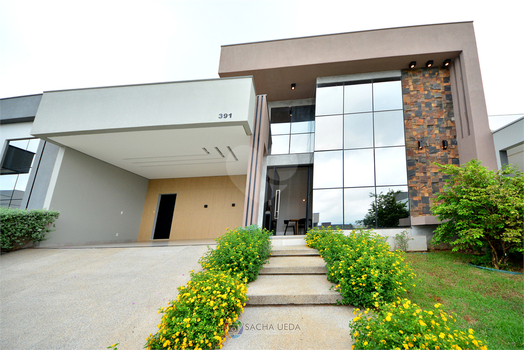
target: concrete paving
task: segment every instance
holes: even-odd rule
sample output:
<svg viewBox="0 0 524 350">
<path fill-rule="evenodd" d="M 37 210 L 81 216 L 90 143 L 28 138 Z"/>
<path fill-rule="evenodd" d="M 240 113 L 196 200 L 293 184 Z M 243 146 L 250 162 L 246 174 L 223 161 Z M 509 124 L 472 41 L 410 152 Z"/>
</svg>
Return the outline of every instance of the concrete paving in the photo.
<svg viewBox="0 0 524 350">
<path fill-rule="evenodd" d="M 5 254 L 0 257 L 0 348 L 12 350 L 35 349 L 105 349 L 110 345 L 120 342 L 119 350 L 132 349 L 142 349 L 148 335 L 157 331 L 161 317 L 157 309 L 168 305 L 169 300 L 177 298 L 177 287 L 188 283 L 190 269 L 199 270 L 198 259 L 208 250 L 204 245 L 134 248 L 130 245 L 126 248 L 87 249 L 26 249 Z"/>
<path fill-rule="evenodd" d="M 120 350 L 142 348 L 148 335 L 157 331 L 161 316 L 157 312 L 158 308 L 167 306 L 169 301 L 176 298 L 178 287 L 188 282 L 190 270 L 199 270 L 198 260 L 207 250 L 206 244 L 215 242 L 189 241 L 182 246 L 171 242 L 153 242 L 156 244 L 129 243 L 48 249 L 26 249 L 2 255 L 0 259 L 0 349 L 104 349 L 117 342 Z M 305 298 L 306 305 L 293 305 L 267 306 L 246 306 L 244 314 L 239 318 L 244 324 L 243 333 L 237 337 L 228 339 L 224 345 L 228 349 L 350 349 L 351 345 L 348 324 L 353 315 L 351 306 L 314 305 Z M 332 285 L 321 275 L 302 276 L 298 275 L 261 275 L 258 280 L 250 284 L 248 292 L 256 292 L 256 283 L 272 277 L 285 278 L 279 282 L 273 279 L 272 284 L 288 286 L 304 291 L 310 288 L 319 290 L 317 297 L 327 290 L 334 296 L 339 294 L 328 289 Z M 294 251 L 283 255 L 297 254 L 301 257 L 311 255 L 310 248 L 295 246 L 304 244 L 303 238 L 287 236 L 285 241 L 275 240 L 274 253 L 279 254 L 278 249 Z M 303 278 L 317 277 L 316 281 L 309 283 Z"/>
<path fill-rule="evenodd" d="M 352 314 L 353 308 L 348 306 L 282 306 L 278 307 L 256 306 L 247 306 L 240 318 L 243 326 L 241 335 L 239 330 L 234 336 L 227 339 L 223 349 L 227 350 L 298 349 L 328 349 L 332 350 L 345 349 L 351 349 L 352 341 L 349 328 L 349 321 L 356 316 Z"/>
</svg>

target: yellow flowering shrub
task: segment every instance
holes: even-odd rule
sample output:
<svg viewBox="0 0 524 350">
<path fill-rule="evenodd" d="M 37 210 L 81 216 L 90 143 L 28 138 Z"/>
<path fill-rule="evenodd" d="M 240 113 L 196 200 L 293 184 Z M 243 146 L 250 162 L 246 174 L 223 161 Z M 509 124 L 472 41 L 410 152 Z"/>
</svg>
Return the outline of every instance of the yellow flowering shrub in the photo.
<svg viewBox="0 0 524 350">
<path fill-rule="evenodd" d="M 271 233 L 265 229 L 261 229 L 255 225 L 247 227 L 240 227 L 233 230 L 229 230 L 223 235 L 216 239 L 217 245 L 216 249 L 210 249 L 199 261 L 203 269 L 228 271 L 230 274 L 237 275 L 241 278 L 247 278 L 248 282 L 254 281 L 263 265 L 269 259 L 272 247 L 271 242 Z"/>
<path fill-rule="evenodd" d="M 191 274 L 191 279 L 186 286 L 182 286 L 178 289 L 179 293 L 175 301 L 170 301 L 168 308 L 161 308 L 159 311 L 163 316 L 157 333 L 148 335 L 146 349 L 212 349 L 221 348 L 231 325 L 235 323 L 242 312 L 247 300 L 246 294 L 247 290 L 246 279 L 242 280 L 225 272 L 213 270 L 209 270 Z"/>
<path fill-rule="evenodd" d="M 308 232 L 306 239 L 309 246 L 318 249 L 321 255 L 326 262 L 328 272 L 327 276 L 328 280 L 336 284 L 336 288 L 343 298 L 341 303 L 367 307 L 376 307 L 383 302 L 389 302 L 406 292 L 408 286 L 413 285 L 414 274 L 409 266 L 404 261 L 404 253 L 400 251 L 391 252 L 388 244 L 383 237 L 370 230 L 353 230 L 349 236 L 344 235 L 341 231 L 334 231 L 329 228 L 320 230 L 316 229 Z"/>
<path fill-rule="evenodd" d="M 466 331 L 456 329 L 454 316 L 443 311 L 440 304 L 435 304 L 433 310 L 423 310 L 409 300 L 397 298 L 395 302 L 381 304 L 378 311 L 355 309 L 356 316 L 349 324 L 351 335 L 354 341 L 353 350 L 359 349 L 394 349 L 398 350 L 421 349 L 453 349 L 458 350 L 475 349 L 488 350 L 485 342 L 475 338 L 474 330 L 470 329 Z"/>
</svg>

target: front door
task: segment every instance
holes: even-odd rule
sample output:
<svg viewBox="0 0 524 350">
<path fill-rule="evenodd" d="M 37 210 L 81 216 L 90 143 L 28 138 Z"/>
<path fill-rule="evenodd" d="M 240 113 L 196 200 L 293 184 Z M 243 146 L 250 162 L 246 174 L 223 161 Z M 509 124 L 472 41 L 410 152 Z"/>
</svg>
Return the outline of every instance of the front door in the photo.
<svg viewBox="0 0 524 350">
<path fill-rule="evenodd" d="M 169 239 L 173 218 L 176 199 L 176 194 L 160 194 L 158 202 L 156 216 L 153 235 L 153 239 Z"/>
<path fill-rule="evenodd" d="M 268 167 L 268 174 L 266 188 L 266 217 L 263 226 L 278 235 L 283 235 L 304 234 L 311 225 L 311 186 L 310 184 L 312 171 L 310 166 L 306 166 L 296 167 Z"/>
</svg>

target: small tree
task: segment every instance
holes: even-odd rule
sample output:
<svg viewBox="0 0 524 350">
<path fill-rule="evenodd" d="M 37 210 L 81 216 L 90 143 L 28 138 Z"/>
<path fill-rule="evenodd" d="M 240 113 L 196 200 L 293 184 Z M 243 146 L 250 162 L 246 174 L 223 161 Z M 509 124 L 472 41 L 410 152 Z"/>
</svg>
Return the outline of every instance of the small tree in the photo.
<svg viewBox="0 0 524 350">
<path fill-rule="evenodd" d="M 507 264 L 509 252 L 523 252 L 523 213 L 524 191 L 524 174 L 515 168 L 508 167 L 498 171 L 492 171 L 482 166 L 480 161 L 475 159 L 460 167 L 452 165 L 438 165 L 445 176 L 445 183 L 444 190 L 437 198 L 437 202 L 433 204 L 432 211 L 442 223 L 438 227 L 432 240 L 432 244 L 450 243 L 455 251 L 462 249 L 473 249 L 480 252 L 487 249 L 491 252 L 491 260 L 494 268 L 499 269 Z"/>
<path fill-rule="evenodd" d="M 385 194 L 381 193 L 377 196 L 371 192 L 370 197 L 377 198 L 371 203 L 371 207 L 368 211 L 363 220 L 356 221 L 357 223 L 362 224 L 367 227 L 398 227 L 399 223 L 399 219 L 409 217 L 409 213 L 406 202 L 397 201 L 396 196 L 402 191 L 396 191 L 390 190 Z"/>
</svg>

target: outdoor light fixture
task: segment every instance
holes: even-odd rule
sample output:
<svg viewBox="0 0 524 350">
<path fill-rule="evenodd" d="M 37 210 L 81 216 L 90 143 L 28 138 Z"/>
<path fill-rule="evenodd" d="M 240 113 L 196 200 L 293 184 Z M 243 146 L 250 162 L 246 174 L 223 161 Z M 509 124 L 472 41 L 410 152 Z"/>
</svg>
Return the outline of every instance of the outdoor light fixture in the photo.
<svg viewBox="0 0 524 350">
<path fill-rule="evenodd" d="M 292 107 L 289 107 L 289 116 L 292 117 Z"/>
<path fill-rule="evenodd" d="M 426 67 L 429 68 L 433 66 L 434 61 L 432 60 L 428 60 L 426 64 Z"/>
<path fill-rule="evenodd" d="M 295 82 L 294 84 L 293 82 L 291 85 L 291 90 L 295 90 L 296 86 Z"/>
<path fill-rule="evenodd" d="M 448 144 L 447 140 L 443 140 L 442 143 L 442 149 L 445 150 L 448 148 Z"/>
<path fill-rule="evenodd" d="M 409 67 L 410 69 L 414 69 L 416 65 L 416 61 L 412 61 L 411 63 L 410 61 Z"/>
<path fill-rule="evenodd" d="M 451 59 L 447 59 L 443 62 L 443 66 L 445 67 L 449 67 L 451 63 Z"/>
<path fill-rule="evenodd" d="M 417 141 L 418 145 L 418 148 L 419 150 L 423 149 L 423 145 L 422 141 Z"/>
</svg>

